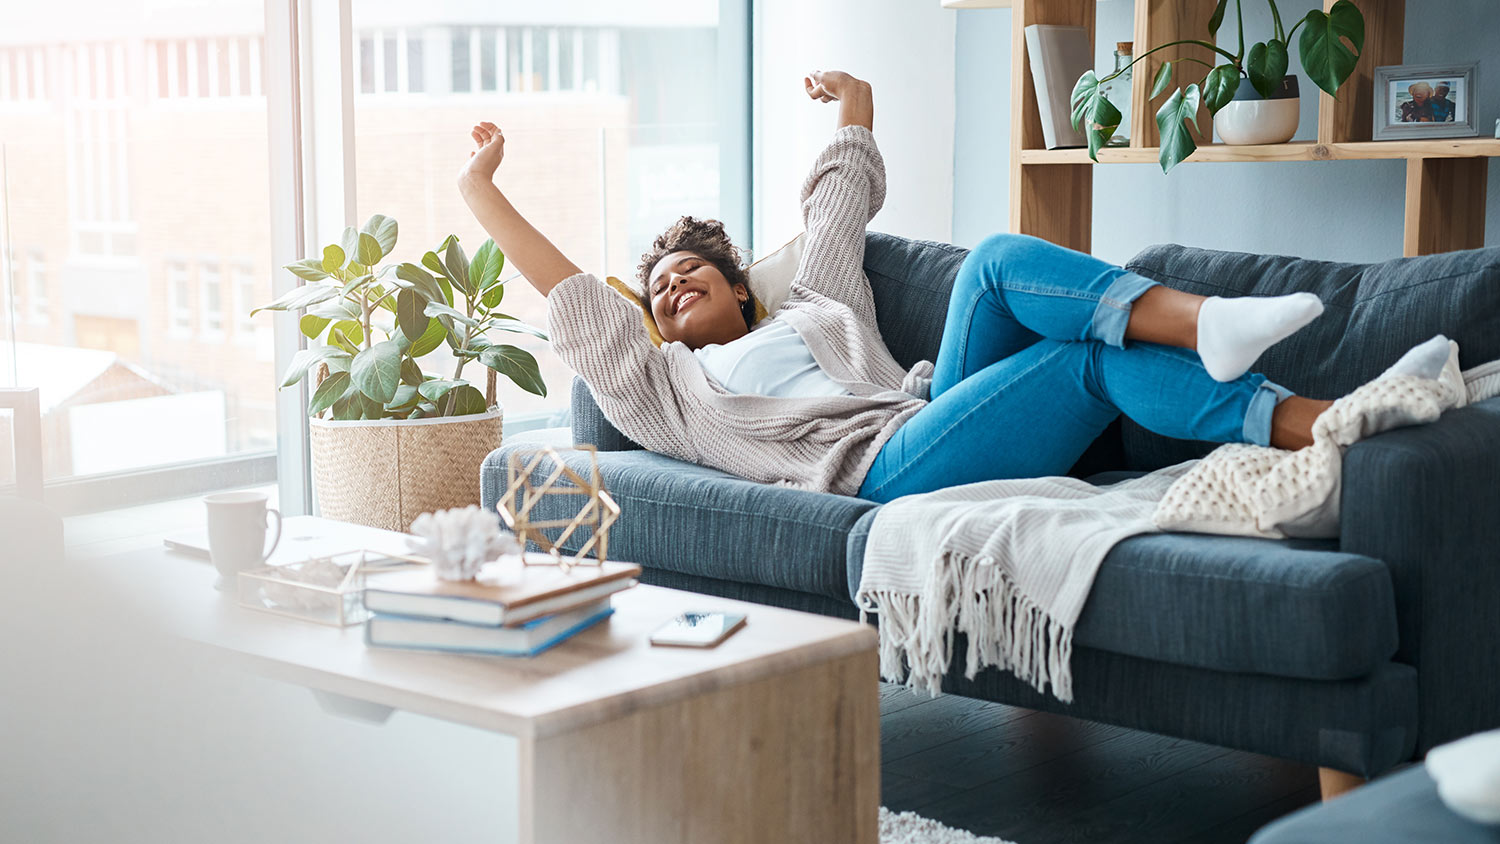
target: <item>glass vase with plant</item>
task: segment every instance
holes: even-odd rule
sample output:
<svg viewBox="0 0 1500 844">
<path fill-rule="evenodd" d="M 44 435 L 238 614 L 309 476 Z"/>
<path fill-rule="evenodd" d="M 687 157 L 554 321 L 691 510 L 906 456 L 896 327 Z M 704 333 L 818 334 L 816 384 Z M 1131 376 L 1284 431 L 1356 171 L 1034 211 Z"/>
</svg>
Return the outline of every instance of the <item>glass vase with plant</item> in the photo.
<svg viewBox="0 0 1500 844">
<path fill-rule="evenodd" d="M 1273 21 L 1273 37 L 1246 47 L 1241 0 L 1234 0 L 1238 29 L 1238 48 L 1233 54 L 1215 42 L 1230 0 L 1219 0 L 1208 22 L 1209 40 L 1186 39 L 1169 42 L 1144 51 L 1125 67 L 1100 80 L 1092 70 L 1085 72 L 1076 84 L 1071 97 L 1073 126 L 1087 135 L 1090 157 L 1097 161 L 1097 150 L 1106 146 L 1121 122 L 1121 111 L 1106 97 L 1102 86 L 1150 55 L 1175 46 L 1192 45 L 1210 50 L 1224 61 L 1214 65 L 1192 56 L 1163 62 L 1153 80 L 1148 100 L 1154 100 L 1172 85 L 1174 66 L 1188 61 L 1209 68 L 1201 79 L 1174 90 L 1155 114 L 1159 132 L 1159 162 L 1166 173 L 1197 150 L 1192 132 L 1200 133 L 1196 117 L 1201 102 L 1214 115 L 1234 99 L 1242 78 L 1247 77 L 1260 97 L 1270 99 L 1288 73 L 1290 40 L 1301 29 L 1298 45 L 1304 71 L 1319 88 L 1336 97 L 1338 88 L 1351 76 L 1364 45 L 1365 25 L 1362 13 L 1350 0 L 1337 0 L 1326 12 L 1314 8 L 1287 32 L 1274 0 L 1267 0 Z"/>
</svg>

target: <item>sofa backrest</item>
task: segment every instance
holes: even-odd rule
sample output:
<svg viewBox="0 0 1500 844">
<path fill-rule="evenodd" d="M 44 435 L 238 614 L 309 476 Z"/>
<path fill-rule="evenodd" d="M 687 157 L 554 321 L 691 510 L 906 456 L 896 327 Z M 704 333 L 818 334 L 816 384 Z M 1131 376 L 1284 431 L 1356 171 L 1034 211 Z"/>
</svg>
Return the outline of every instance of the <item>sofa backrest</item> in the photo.
<svg viewBox="0 0 1500 844">
<path fill-rule="evenodd" d="M 906 368 L 921 360 L 935 361 L 943 332 L 950 294 L 960 266 L 969 250 L 948 244 L 914 240 L 882 233 L 868 233 L 863 267 L 872 287 L 878 324 L 883 339 L 896 361 Z"/>
<path fill-rule="evenodd" d="M 1314 291 L 1325 303 L 1325 313 L 1306 328 L 1268 350 L 1252 369 L 1303 396 L 1328 399 L 1340 397 L 1383 371 L 1410 347 L 1441 332 L 1459 343 L 1463 368 L 1500 358 L 1500 248 L 1477 249 L 1368 264 L 1352 264 L 1209 250 L 1175 245 L 1157 245 L 1142 251 L 1126 268 L 1175 288 L 1206 296 L 1278 295 L 1298 291 Z M 1154 435 L 1127 420 L 1122 429 L 1127 468 L 1150 470 L 1206 454 L 1215 444 L 1185 442 Z"/>
</svg>

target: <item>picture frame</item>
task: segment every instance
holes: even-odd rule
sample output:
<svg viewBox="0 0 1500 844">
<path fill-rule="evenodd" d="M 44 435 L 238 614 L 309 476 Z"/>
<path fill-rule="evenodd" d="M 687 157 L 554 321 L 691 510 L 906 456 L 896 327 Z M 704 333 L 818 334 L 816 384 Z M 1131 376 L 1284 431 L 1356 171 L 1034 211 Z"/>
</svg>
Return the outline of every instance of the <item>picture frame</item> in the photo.
<svg viewBox="0 0 1500 844">
<path fill-rule="evenodd" d="M 1373 80 L 1373 140 L 1477 137 L 1479 133 L 1477 114 L 1477 62 L 1457 64 L 1390 65 L 1375 68 Z"/>
</svg>

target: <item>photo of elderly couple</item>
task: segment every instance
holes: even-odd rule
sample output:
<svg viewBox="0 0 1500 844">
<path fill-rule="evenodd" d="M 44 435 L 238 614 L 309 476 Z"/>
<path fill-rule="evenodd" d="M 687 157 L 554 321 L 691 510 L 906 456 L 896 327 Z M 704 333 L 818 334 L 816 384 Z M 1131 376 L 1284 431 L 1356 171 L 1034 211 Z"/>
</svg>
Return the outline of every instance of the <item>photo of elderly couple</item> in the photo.
<svg viewBox="0 0 1500 844">
<path fill-rule="evenodd" d="M 1391 81 L 1390 101 L 1393 112 L 1391 117 L 1392 123 L 1425 123 L 1462 121 L 1466 117 L 1457 113 L 1463 100 L 1462 81 L 1445 80 L 1404 79 Z"/>
</svg>

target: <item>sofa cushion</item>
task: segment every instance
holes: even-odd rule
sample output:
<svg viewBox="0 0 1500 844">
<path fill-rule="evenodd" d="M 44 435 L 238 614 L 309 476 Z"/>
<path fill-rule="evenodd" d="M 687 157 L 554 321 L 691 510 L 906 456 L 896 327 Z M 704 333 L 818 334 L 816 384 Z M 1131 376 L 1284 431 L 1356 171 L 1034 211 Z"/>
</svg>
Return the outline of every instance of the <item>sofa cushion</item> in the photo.
<svg viewBox="0 0 1500 844">
<path fill-rule="evenodd" d="M 747 481 L 723 472 L 644 451 L 600 452 L 599 463 L 602 479 L 622 513 L 610 532 L 609 557 L 685 574 L 778 588 L 848 600 L 845 560 L 847 532 L 859 518 L 877 505 L 859 499 L 791 489 Z M 563 446 L 570 442 L 566 428 L 513 437 L 485 460 L 481 470 L 482 502 L 492 508 L 504 492 L 509 452 L 543 442 Z M 532 512 L 540 519 L 569 518 L 576 512 L 580 500 L 570 496 L 545 496 Z M 571 451 L 563 456 L 577 472 L 587 467 L 587 454 Z M 574 550 L 589 534 L 580 532 L 567 546 Z"/>
<path fill-rule="evenodd" d="M 1478 824 L 1456 814 L 1441 801 L 1436 784 L 1423 766 L 1418 765 L 1359 788 L 1335 800 L 1311 806 L 1268 825 L 1250 839 L 1250 844 L 1342 844 L 1353 840 L 1364 844 L 1410 844 L 1414 842 L 1440 842 L 1444 844 L 1500 844 L 1500 826 Z"/>
<path fill-rule="evenodd" d="M 1459 342 L 1464 369 L 1500 358 L 1500 334 L 1495 319 L 1500 310 L 1500 248 L 1469 250 L 1369 264 L 1351 264 L 1209 250 L 1171 245 L 1149 247 L 1126 265 L 1129 269 L 1178 289 L 1205 296 L 1278 295 L 1298 291 L 1313 291 L 1325 302 L 1325 312 L 1310 325 L 1268 350 L 1252 368 L 1299 394 L 1315 398 L 1338 398 L 1381 372 L 1410 347 L 1440 332 Z M 1207 454 L 1215 445 L 1167 439 L 1127 421 L 1123 429 L 1126 457 L 1130 468 L 1155 469 Z"/>
<path fill-rule="evenodd" d="M 1335 680 L 1362 676 L 1388 660 L 1397 648 L 1396 620 L 1390 575 L 1383 563 L 1368 557 L 1338 552 L 1331 541 L 1257 539 L 1186 534 L 1155 534 L 1135 537 L 1119 543 L 1103 561 L 1074 632 L 1074 645 L 1192 667 L 1299 678 Z M 849 580 L 851 597 L 859 582 L 865 545 L 874 513 L 869 513 L 856 525 L 849 538 Z"/>
</svg>

